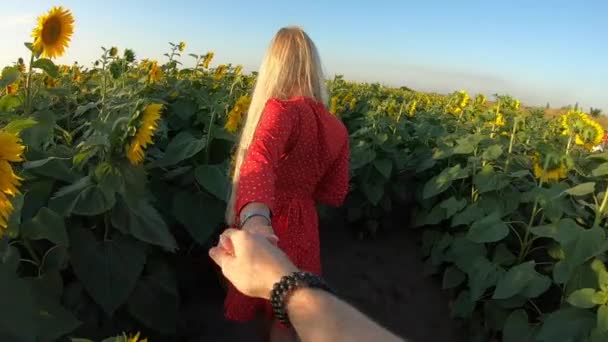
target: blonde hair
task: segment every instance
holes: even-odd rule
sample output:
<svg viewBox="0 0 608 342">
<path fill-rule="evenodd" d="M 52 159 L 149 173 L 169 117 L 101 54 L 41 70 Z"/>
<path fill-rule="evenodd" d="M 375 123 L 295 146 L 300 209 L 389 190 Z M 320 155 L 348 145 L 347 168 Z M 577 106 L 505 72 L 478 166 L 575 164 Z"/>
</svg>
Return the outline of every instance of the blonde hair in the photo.
<svg viewBox="0 0 608 342">
<path fill-rule="evenodd" d="M 286 27 L 280 29 L 272 40 L 260 67 L 251 101 L 236 151 L 232 184 L 232 189 L 226 213 L 226 220 L 229 225 L 235 224 L 235 203 L 241 167 L 258 126 L 264 107 L 268 100 L 274 98 L 283 100 L 298 96 L 309 97 L 325 104 L 327 103 L 327 92 L 325 87 L 322 68 L 318 52 L 314 43 L 300 27 Z"/>
</svg>

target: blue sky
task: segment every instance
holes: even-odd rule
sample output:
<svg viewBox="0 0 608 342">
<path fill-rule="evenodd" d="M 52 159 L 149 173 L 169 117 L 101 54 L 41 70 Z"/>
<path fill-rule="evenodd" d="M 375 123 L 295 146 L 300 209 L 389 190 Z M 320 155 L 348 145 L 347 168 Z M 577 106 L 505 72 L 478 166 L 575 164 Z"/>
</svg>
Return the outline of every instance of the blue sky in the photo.
<svg viewBox="0 0 608 342">
<path fill-rule="evenodd" d="M 22 43 L 28 40 L 37 16 L 54 5 L 62 5 L 72 9 L 76 18 L 76 29 L 71 46 L 60 62 L 78 61 L 88 66 L 101 52 L 100 46 L 134 49 L 138 57 L 162 58 L 169 41 L 188 43 L 187 52 L 202 53 L 212 49 L 216 54 L 216 63 L 243 64 L 248 71 L 256 69 L 271 38 L 278 28 L 288 25 L 300 25 L 309 33 L 319 48 L 327 75 L 342 74 L 349 79 L 384 83 L 390 85 L 406 85 L 416 89 L 446 92 L 465 88 L 472 93 L 509 93 L 531 104 L 559 106 L 579 102 L 585 107 L 594 106 L 608 111 L 608 26 L 606 20 L 608 0 L 586 0 L 434 1 L 344 0 L 286 1 L 186 0 L 158 1 L 111 0 L 99 1 L 70 0 L 62 1 L 32 0 L 0 0 L 0 41 L 2 45 L 0 65 L 5 65 L 27 53 Z M 187 64 L 191 57 L 184 57 L 182 61 Z"/>
</svg>

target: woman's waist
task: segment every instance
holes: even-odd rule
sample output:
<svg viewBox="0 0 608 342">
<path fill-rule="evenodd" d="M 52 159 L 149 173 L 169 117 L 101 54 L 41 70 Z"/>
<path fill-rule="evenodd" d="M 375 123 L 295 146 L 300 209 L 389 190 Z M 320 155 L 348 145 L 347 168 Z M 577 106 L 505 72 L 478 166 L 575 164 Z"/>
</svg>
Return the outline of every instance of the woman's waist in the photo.
<svg viewBox="0 0 608 342">
<path fill-rule="evenodd" d="M 294 205 L 301 205 L 313 207 L 317 204 L 316 203 L 312 194 L 313 193 L 299 192 L 283 192 L 277 191 L 275 194 L 275 206 L 280 207 L 288 207 Z"/>
</svg>

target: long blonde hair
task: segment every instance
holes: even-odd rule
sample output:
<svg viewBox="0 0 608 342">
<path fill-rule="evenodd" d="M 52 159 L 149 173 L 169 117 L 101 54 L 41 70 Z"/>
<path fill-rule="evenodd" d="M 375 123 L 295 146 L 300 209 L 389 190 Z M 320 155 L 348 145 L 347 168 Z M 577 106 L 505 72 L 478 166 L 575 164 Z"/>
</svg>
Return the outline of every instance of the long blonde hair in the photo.
<svg viewBox="0 0 608 342">
<path fill-rule="evenodd" d="M 325 87 L 322 68 L 318 52 L 314 43 L 300 27 L 286 27 L 280 29 L 272 40 L 260 67 L 251 101 L 236 151 L 231 193 L 226 213 L 226 220 L 229 225 L 234 225 L 236 216 L 235 209 L 235 199 L 240 173 L 240 169 L 259 123 L 265 105 L 269 99 L 274 98 L 284 100 L 296 96 L 303 96 L 312 98 L 322 103 L 327 104 L 327 92 Z"/>
</svg>

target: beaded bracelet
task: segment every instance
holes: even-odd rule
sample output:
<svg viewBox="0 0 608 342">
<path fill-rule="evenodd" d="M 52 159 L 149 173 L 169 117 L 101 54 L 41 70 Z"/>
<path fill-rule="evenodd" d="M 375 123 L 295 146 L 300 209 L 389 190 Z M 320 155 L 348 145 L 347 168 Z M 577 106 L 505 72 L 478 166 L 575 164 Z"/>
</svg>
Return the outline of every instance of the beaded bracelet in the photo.
<svg viewBox="0 0 608 342">
<path fill-rule="evenodd" d="M 307 272 L 295 272 L 287 276 L 283 276 L 279 282 L 275 283 L 270 295 L 270 299 L 275 318 L 289 328 L 291 325 L 286 309 L 287 303 L 291 294 L 298 288 L 306 287 L 322 289 L 333 294 L 334 292 L 325 282 L 322 278 L 314 274 Z"/>
</svg>

